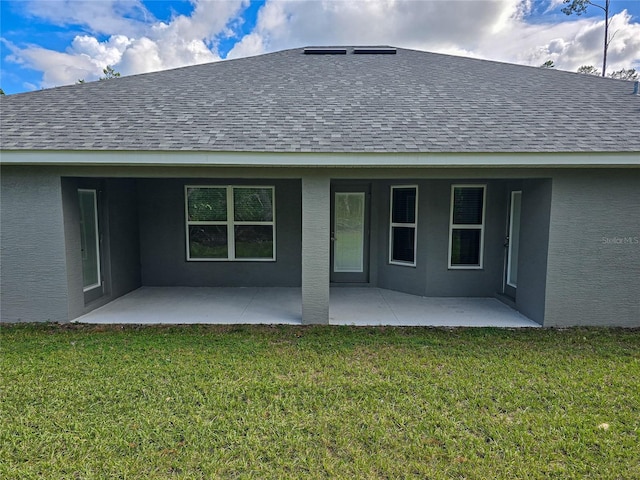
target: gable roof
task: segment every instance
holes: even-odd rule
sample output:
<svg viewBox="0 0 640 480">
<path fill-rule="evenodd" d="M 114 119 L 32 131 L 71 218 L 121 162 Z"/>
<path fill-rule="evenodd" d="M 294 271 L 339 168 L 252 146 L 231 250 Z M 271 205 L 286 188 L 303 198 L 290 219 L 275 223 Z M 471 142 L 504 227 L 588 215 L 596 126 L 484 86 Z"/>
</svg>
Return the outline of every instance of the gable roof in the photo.
<svg viewBox="0 0 640 480">
<path fill-rule="evenodd" d="M 245 58 L 2 97 L 0 147 L 4 150 L 193 151 L 212 152 L 371 152 L 394 153 L 425 152 L 640 152 L 640 96 L 632 94 L 634 83 L 557 71 L 397 48 L 397 54 L 353 54 L 353 47 L 346 47 L 346 55 L 305 55 L 302 48 Z"/>
</svg>

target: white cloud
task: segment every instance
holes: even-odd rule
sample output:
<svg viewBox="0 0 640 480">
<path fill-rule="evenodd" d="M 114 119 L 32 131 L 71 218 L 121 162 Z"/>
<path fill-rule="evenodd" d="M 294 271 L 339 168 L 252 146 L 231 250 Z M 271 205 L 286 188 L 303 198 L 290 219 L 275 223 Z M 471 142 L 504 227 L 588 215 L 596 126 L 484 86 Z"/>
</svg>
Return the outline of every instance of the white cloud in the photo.
<svg viewBox="0 0 640 480">
<path fill-rule="evenodd" d="M 256 28 L 252 33 L 260 36 L 265 49 L 270 51 L 310 44 L 389 44 L 408 47 L 453 48 L 473 50 L 478 39 L 505 29 L 515 16 L 521 16 L 529 1 L 515 0 L 448 1 L 366 0 L 346 2 L 328 0 L 312 2 L 280 0 L 269 0 L 260 12 Z"/>
<path fill-rule="evenodd" d="M 93 72 L 96 67 L 91 58 L 86 55 L 70 55 L 66 53 L 57 52 L 37 47 L 30 47 L 19 52 L 19 56 L 15 58 L 15 62 L 30 65 L 38 65 L 39 69 L 43 71 L 42 87 L 67 84 L 72 83 L 80 79 L 88 79 L 88 73 Z M 10 55 L 11 60 L 14 55 Z"/>
<path fill-rule="evenodd" d="M 326 0 L 309 2 L 282 0 L 269 0 L 260 12 L 255 29 L 241 40 L 229 54 L 230 58 L 307 45 L 326 44 L 387 44 L 430 51 L 532 65 L 539 65 L 551 58 L 559 68 L 574 71 L 582 64 L 601 64 L 604 20 L 599 18 L 569 17 L 558 23 L 528 23 L 527 18 L 535 6 L 531 0 L 470 0 L 430 1 L 392 0 L 378 1 L 366 0 L 347 2 Z M 616 33 L 611 45 L 609 54 L 610 68 L 638 67 L 640 63 L 640 24 L 634 22 L 625 10 L 612 17 L 611 31 Z"/>
<path fill-rule="evenodd" d="M 12 44 L 9 60 L 44 73 L 40 87 L 48 87 L 73 83 L 79 79 L 94 80 L 100 77 L 104 68 L 109 65 L 124 75 L 172 68 L 220 60 L 216 47 L 216 37 L 230 35 L 228 24 L 239 21 L 241 10 L 248 5 L 248 0 L 196 1 L 191 16 L 176 15 L 167 23 L 157 21 L 138 0 L 86 1 L 82 2 L 65 0 L 60 2 L 33 1 L 24 4 L 31 15 L 46 19 L 58 25 L 83 25 L 92 33 L 76 36 L 65 52 L 58 52 L 33 45 L 20 48 Z M 99 41 L 97 34 L 111 34 L 106 41 Z"/>
<path fill-rule="evenodd" d="M 333 0 L 268 0 L 259 12 L 255 28 L 239 40 L 227 55 L 229 59 L 307 45 L 348 44 L 385 44 L 451 54 L 533 65 L 553 60 L 558 68 L 574 71 L 582 64 L 601 65 L 604 20 L 599 17 L 566 16 L 549 15 L 549 22 L 528 22 L 528 16 L 534 9 L 534 0 L 368 0 L 345 1 Z M 32 14 L 63 24 L 87 26 L 89 34 L 76 37 L 65 53 L 49 51 L 37 46 L 11 47 L 13 61 L 44 72 L 41 87 L 75 82 L 79 78 L 91 80 L 101 76 L 103 67 L 111 65 L 123 74 L 139 73 L 219 60 L 218 43 L 221 38 L 232 36 L 242 21 L 242 13 L 249 0 L 208 1 L 193 0 L 194 8 L 190 15 L 177 15 L 165 23 L 155 19 L 139 0 L 65 1 L 57 2 L 33 1 L 27 3 Z M 609 52 L 609 70 L 633 67 L 640 69 L 640 26 L 625 10 L 612 17 L 611 31 L 615 33 Z M 106 41 L 99 42 L 98 35 L 110 35 Z M 558 6 L 562 0 L 552 0 L 552 5 Z"/>
<path fill-rule="evenodd" d="M 498 36 L 485 39 L 479 49 L 485 57 L 512 62 L 533 65 L 539 65 L 549 59 L 554 61 L 558 68 L 574 72 L 581 64 L 601 67 L 604 35 L 604 20 L 580 18 L 556 24 L 528 25 L 522 22 L 514 23 L 512 29 Z M 640 66 L 640 24 L 631 22 L 631 18 L 625 10 L 613 16 L 611 23 L 611 32 L 616 32 L 610 45 L 609 50 L 607 71 Z"/>
<path fill-rule="evenodd" d="M 247 35 L 246 35 L 237 43 L 235 45 L 232 50 L 228 53 L 227 58 L 231 59 L 251 56 L 263 53 L 265 49 L 262 36 L 256 33 L 252 33 Z"/>
</svg>

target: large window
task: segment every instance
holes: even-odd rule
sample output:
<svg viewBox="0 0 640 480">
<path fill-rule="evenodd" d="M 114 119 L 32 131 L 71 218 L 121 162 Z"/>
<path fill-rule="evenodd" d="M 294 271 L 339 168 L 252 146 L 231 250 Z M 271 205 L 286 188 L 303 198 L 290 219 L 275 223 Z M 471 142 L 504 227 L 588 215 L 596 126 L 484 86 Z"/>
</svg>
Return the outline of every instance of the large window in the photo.
<svg viewBox="0 0 640 480">
<path fill-rule="evenodd" d="M 409 266 L 416 266 L 417 217 L 417 186 L 391 186 L 391 193 L 390 218 L 390 238 L 389 263 Z"/>
<path fill-rule="evenodd" d="M 456 269 L 480 269 L 483 265 L 483 250 L 485 207 L 485 193 L 486 187 L 482 185 L 453 185 L 451 197 L 450 231 L 449 244 L 449 268 Z"/>
<path fill-rule="evenodd" d="M 275 229 L 274 186 L 185 186 L 185 203 L 187 250 L 187 260 L 206 261 L 226 260 L 247 261 L 266 261 L 275 260 Z"/>
</svg>

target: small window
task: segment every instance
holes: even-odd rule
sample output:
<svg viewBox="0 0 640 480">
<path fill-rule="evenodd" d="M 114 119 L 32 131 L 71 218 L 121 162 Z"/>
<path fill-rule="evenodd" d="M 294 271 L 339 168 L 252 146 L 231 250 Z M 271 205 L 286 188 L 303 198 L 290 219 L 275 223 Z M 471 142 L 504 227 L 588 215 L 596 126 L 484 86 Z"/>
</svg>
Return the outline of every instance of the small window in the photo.
<svg viewBox="0 0 640 480">
<path fill-rule="evenodd" d="M 483 265 L 483 247 L 486 185 L 452 185 L 449 248 L 449 268 L 456 269 L 480 269 Z"/>
<path fill-rule="evenodd" d="M 187 251 L 187 260 L 208 261 L 224 260 L 255 261 L 275 261 L 275 228 L 274 187 L 232 186 L 185 186 L 185 196 Z"/>
<path fill-rule="evenodd" d="M 390 238 L 389 263 L 394 264 L 409 266 L 416 266 L 417 219 L 417 186 L 391 186 L 391 193 L 390 216 Z"/>
</svg>

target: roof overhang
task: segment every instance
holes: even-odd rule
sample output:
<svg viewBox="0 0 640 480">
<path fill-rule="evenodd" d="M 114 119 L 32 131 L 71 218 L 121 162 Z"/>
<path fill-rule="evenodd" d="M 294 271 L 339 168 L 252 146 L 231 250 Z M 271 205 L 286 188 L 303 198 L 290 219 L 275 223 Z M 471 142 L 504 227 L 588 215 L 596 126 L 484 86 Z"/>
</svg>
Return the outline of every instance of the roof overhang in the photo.
<svg viewBox="0 0 640 480">
<path fill-rule="evenodd" d="M 0 164 L 7 165 L 94 166 L 206 166 L 229 167 L 303 167 L 316 168 L 339 167 L 351 168 L 372 167 L 389 168 L 442 167 L 509 167 L 524 167 L 528 168 L 543 167 L 640 167 L 640 152 L 600 153 L 596 152 L 572 153 L 369 153 L 269 153 L 247 152 L 180 152 L 126 151 L 5 151 L 0 151 Z"/>
</svg>

